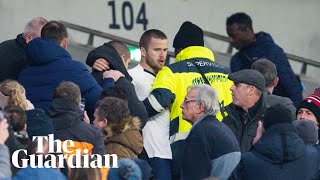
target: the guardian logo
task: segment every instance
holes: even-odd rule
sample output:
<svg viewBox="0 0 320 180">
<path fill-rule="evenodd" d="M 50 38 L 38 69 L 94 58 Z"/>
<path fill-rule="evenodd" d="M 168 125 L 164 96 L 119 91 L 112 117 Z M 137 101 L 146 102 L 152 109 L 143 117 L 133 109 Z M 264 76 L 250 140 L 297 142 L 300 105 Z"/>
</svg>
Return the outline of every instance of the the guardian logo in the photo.
<svg viewBox="0 0 320 180">
<path fill-rule="evenodd" d="M 33 168 L 64 168 L 65 162 L 66 162 L 69 168 L 110 168 L 110 162 L 112 162 L 112 168 L 118 168 L 118 158 L 116 154 L 108 154 L 104 155 L 94 154 L 88 155 L 89 149 L 75 149 L 73 141 L 69 140 L 61 142 L 60 140 L 54 140 L 54 134 L 50 134 L 47 136 L 34 136 L 32 140 L 37 140 L 37 149 L 36 154 L 29 155 L 29 157 L 27 157 L 27 150 L 21 149 L 14 152 L 12 156 L 12 164 L 17 168 L 25 168 L 29 165 Z M 45 153 L 44 148 L 44 140 L 48 141 L 48 153 Z M 23 154 L 26 158 L 22 158 L 19 165 L 19 157 L 23 157 Z M 110 157 L 112 157 L 112 161 L 110 161 Z M 83 160 L 83 163 L 80 161 Z"/>
</svg>

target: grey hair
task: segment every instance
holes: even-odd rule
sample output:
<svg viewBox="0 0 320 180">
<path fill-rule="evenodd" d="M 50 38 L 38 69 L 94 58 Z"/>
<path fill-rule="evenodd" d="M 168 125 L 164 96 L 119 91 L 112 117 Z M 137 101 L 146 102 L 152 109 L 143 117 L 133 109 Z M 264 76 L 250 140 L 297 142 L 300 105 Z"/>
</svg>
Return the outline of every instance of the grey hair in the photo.
<svg viewBox="0 0 320 180">
<path fill-rule="evenodd" d="M 196 102 L 199 106 L 202 102 L 204 104 L 205 108 L 205 113 L 211 115 L 215 115 L 220 111 L 220 107 L 218 99 L 218 94 L 216 90 L 212 87 L 206 84 L 202 84 L 198 85 L 188 86 L 188 91 L 192 90 L 190 89 L 197 89 L 198 91 L 198 93 L 196 98 Z"/>
<path fill-rule="evenodd" d="M 42 27 L 46 24 L 48 23 L 48 21 L 42 17 L 36 17 L 28 21 L 24 29 L 23 36 L 24 38 L 28 34 L 32 35 L 34 37 L 40 37 Z"/>
</svg>

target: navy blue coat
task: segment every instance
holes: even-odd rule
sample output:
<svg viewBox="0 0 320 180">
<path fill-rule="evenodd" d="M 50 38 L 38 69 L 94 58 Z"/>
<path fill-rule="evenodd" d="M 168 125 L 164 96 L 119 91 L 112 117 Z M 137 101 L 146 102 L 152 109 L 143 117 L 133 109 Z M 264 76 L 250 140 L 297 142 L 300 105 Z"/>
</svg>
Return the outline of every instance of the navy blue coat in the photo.
<svg viewBox="0 0 320 180">
<path fill-rule="evenodd" d="M 234 55 L 231 59 L 230 64 L 230 68 L 232 72 L 235 72 L 244 69 L 250 69 L 253 62 L 261 58 L 266 58 L 273 62 L 276 66 L 279 79 L 279 82 L 273 93 L 273 94 L 285 97 L 289 97 L 292 101 L 296 107 L 302 100 L 302 90 L 301 85 L 294 73 L 282 48 L 275 44 L 271 36 L 267 33 L 263 32 L 256 33 L 256 41 L 248 46 L 242 49 Z"/>
<path fill-rule="evenodd" d="M 255 144 L 250 152 L 244 153 L 238 166 L 229 179 L 234 179 L 239 180 L 243 179 L 248 180 L 299 180 L 304 180 L 319 179 L 318 168 L 319 170 L 319 153 L 315 147 L 309 145 L 305 145 L 302 139 L 298 135 L 295 128 L 292 124 L 284 123 L 276 124 L 267 129 L 259 141 Z"/>
<path fill-rule="evenodd" d="M 193 126 L 186 140 L 186 144 L 182 161 L 182 165 L 181 180 L 200 180 L 207 177 L 212 176 L 222 180 L 227 179 L 233 170 L 237 165 L 240 159 L 240 150 L 239 145 L 236 138 L 230 129 L 224 124 L 217 120 L 215 116 L 208 115 L 203 119 L 196 122 Z"/>
<path fill-rule="evenodd" d="M 62 47 L 50 40 L 41 38 L 37 38 L 28 43 L 27 51 L 27 55 L 30 65 L 22 71 L 19 77 L 19 82 L 23 85 L 26 90 L 26 97 L 32 102 L 36 108 L 43 108 L 46 112 L 52 102 L 54 91 L 61 81 L 70 81 L 80 86 L 81 96 L 86 99 L 86 109 L 90 117 L 92 117 L 94 110 L 94 106 L 97 100 L 99 99 L 102 88 L 92 76 L 85 66 L 85 65 L 80 62 L 72 60 L 71 55 Z"/>
</svg>

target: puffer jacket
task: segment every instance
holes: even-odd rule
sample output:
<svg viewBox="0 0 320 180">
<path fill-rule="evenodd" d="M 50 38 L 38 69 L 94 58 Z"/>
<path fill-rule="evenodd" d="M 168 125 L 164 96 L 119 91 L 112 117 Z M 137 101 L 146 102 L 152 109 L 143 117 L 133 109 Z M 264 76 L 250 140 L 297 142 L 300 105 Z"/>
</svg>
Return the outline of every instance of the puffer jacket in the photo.
<svg viewBox="0 0 320 180">
<path fill-rule="evenodd" d="M 82 62 L 72 60 L 71 55 L 62 47 L 56 43 L 50 40 L 41 38 L 37 38 L 28 43 L 27 52 L 28 59 L 30 62 L 30 66 L 26 67 L 21 73 L 19 77 L 19 82 L 23 85 L 26 90 L 26 96 L 36 108 L 43 108 L 46 112 L 52 102 L 53 93 L 56 87 L 63 81 L 70 81 L 76 84 L 80 87 L 82 97 L 86 99 L 85 107 L 89 116 L 93 117 L 95 103 L 99 99 L 102 89 L 89 72 Z"/>
<path fill-rule="evenodd" d="M 320 177 L 318 172 L 320 159 L 319 158 L 319 153 L 315 147 L 309 145 L 305 145 L 303 141 L 297 133 L 295 127 L 291 124 L 283 123 L 273 125 L 268 129 L 267 129 L 259 141 L 255 144 L 250 152 L 243 154 L 240 162 L 230 178 L 230 180 L 270 180 L 308 180 L 319 179 Z"/>
<path fill-rule="evenodd" d="M 139 133 L 140 127 L 140 122 L 139 118 L 135 117 L 130 117 L 125 119 L 124 119 L 118 124 L 110 125 L 105 128 L 104 129 L 106 150 L 107 154 L 116 154 L 118 157 L 118 159 L 125 158 L 137 158 L 140 153 L 142 152 L 143 146 L 143 141 L 140 131 Z"/>
</svg>

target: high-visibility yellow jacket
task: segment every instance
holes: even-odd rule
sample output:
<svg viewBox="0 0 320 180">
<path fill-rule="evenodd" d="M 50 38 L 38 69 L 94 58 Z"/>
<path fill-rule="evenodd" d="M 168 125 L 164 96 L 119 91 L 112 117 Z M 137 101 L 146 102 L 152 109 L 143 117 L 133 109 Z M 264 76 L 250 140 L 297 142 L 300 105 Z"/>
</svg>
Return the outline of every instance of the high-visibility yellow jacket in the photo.
<svg viewBox="0 0 320 180">
<path fill-rule="evenodd" d="M 170 109 L 170 140 L 172 144 L 177 141 L 186 139 L 190 130 L 191 126 L 188 122 L 182 119 L 182 111 L 180 107 L 187 93 L 187 87 L 191 85 L 203 84 L 205 83 L 201 75 L 194 64 L 197 64 L 198 66 L 205 75 L 212 87 L 216 89 L 218 93 L 218 98 L 221 106 L 226 106 L 232 102 L 232 98 L 230 88 L 234 83 L 228 79 L 229 70 L 214 61 L 214 56 L 211 50 L 201 46 L 191 46 L 182 50 L 176 57 L 176 63 L 163 67 L 158 73 L 155 79 L 150 96 L 144 101 L 144 103 L 149 114 L 149 117 L 157 114 L 165 109 Z M 222 118 L 220 113 L 216 116 L 221 122 Z"/>
</svg>

